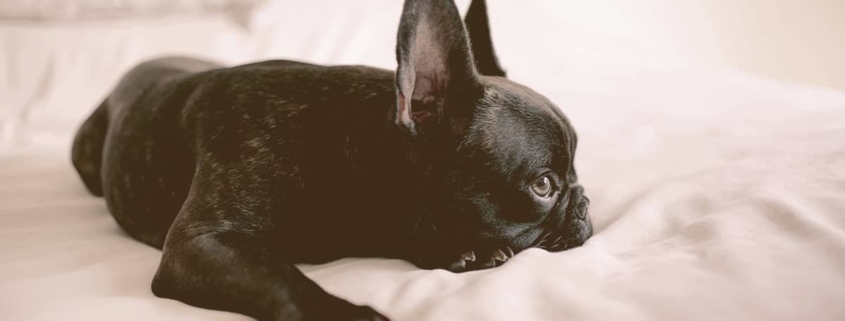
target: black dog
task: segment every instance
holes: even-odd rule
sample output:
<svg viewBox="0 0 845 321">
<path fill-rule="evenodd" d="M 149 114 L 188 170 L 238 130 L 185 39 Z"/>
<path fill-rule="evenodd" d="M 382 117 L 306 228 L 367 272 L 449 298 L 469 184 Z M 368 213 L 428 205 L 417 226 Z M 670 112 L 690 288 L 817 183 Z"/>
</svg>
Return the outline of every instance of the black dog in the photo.
<svg viewBox="0 0 845 321">
<path fill-rule="evenodd" d="M 127 234 L 164 251 L 160 266 L 152 282 L 153 294 L 201 307 L 238 312 L 265 320 L 388 320 L 369 307 L 357 306 L 329 294 L 295 268 L 295 263 L 321 263 L 344 257 L 381 257 L 406 259 L 423 268 L 442 268 L 457 272 L 498 266 L 525 248 L 536 247 L 557 251 L 581 245 L 592 233 L 585 197 L 572 168 L 577 138 L 570 124 L 554 104 L 532 90 L 507 80 L 493 53 L 484 1 L 475 0 L 464 25 L 452 0 L 406 0 L 397 37 L 398 72 L 358 66 L 321 66 L 289 61 L 270 61 L 229 68 L 188 58 L 165 58 L 144 63 L 130 71 L 78 131 L 72 153 L 74 165 L 91 193 L 105 197 L 110 212 Z"/>
</svg>

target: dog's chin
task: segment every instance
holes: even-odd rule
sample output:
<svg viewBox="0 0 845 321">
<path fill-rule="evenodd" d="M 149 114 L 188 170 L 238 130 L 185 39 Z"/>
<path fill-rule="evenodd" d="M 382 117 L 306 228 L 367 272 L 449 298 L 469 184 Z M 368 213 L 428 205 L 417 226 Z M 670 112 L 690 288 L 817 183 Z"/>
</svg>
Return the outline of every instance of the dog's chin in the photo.
<svg viewBox="0 0 845 321">
<path fill-rule="evenodd" d="M 560 252 L 583 245 L 592 235 L 592 227 L 590 219 L 576 220 L 567 221 L 558 229 L 546 231 L 531 245 L 523 248 L 514 248 L 507 246 L 491 249 L 482 249 L 462 251 L 439 251 L 427 256 L 419 256 L 411 262 L 422 269 L 442 269 L 457 273 L 488 269 L 500 266 L 506 263 L 518 253 L 529 248 L 537 248 L 546 250 L 550 252 Z"/>
<path fill-rule="evenodd" d="M 462 272 L 487 269 L 503 265 L 504 264 L 515 255 L 515 252 L 511 247 L 506 246 L 492 250 L 466 251 L 457 257 L 444 268 L 447 270 L 458 273 Z"/>
<path fill-rule="evenodd" d="M 592 224 L 588 215 L 582 219 L 576 219 L 568 220 L 556 231 L 551 231 L 541 236 L 533 247 L 543 249 L 552 252 L 559 252 L 583 245 L 592 235 Z"/>
<path fill-rule="evenodd" d="M 412 263 L 421 268 L 426 269 L 442 269 L 457 273 L 470 271 L 487 269 L 500 266 L 513 257 L 517 253 L 511 247 L 503 246 L 504 247 L 493 249 L 484 249 L 460 251 L 441 251 L 425 256 L 418 256 Z"/>
<path fill-rule="evenodd" d="M 417 266 L 424 269 L 442 269 L 457 273 L 487 269 L 497 267 L 506 263 L 518 253 L 529 248 L 537 248 L 546 250 L 550 252 L 560 252 L 583 245 L 592 236 L 593 230 L 591 220 L 587 212 L 585 204 L 581 204 L 580 213 L 568 213 L 564 221 L 549 227 L 539 235 L 535 241 L 530 244 L 511 246 L 492 246 L 467 250 L 457 250 L 451 246 L 443 247 L 426 247 L 426 251 L 421 252 L 412 262 Z M 443 242 L 434 242 L 443 245 Z M 455 244 L 450 242 L 444 242 L 449 244 Z"/>
</svg>

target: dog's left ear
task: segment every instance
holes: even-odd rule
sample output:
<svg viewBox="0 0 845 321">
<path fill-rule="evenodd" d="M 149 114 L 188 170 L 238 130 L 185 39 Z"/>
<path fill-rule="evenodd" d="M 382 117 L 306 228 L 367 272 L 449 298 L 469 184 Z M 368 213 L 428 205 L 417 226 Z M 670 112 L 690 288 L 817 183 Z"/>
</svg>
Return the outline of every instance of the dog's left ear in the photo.
<svg viewBox="0 0 845 321">
<path fill-rule="evenodd" d="M 396 77 L 397 101 L 394 118 L 396 124 L 415 136 L 423 125 L 439 122 L 444 113 L 455 115 L 460 114 L 461 110 L 444 111 L 444 101 L 478 91 L 482 88 L 475 65 L 466 31 L 457 8 L 452 0 L 406 0 L 404 6 L 398 32 L 396 53 L 398 65 Z M 461 103 L 450 103 L 451 108 L 462 108 Z M 463 106 L 470 110 L 470 106 Z"/>
<path fill-rule="evenodd" d="M 471 43 L 473 55 L 475 59 L 478 72 L 483 75 L 506 77 L 506 73 L 500 66 L 496 57 L 492 42 L 486 5 L 486 0 L 473 0 L 467 13 L 465 19 L 465 23 Z"/>
</svg>

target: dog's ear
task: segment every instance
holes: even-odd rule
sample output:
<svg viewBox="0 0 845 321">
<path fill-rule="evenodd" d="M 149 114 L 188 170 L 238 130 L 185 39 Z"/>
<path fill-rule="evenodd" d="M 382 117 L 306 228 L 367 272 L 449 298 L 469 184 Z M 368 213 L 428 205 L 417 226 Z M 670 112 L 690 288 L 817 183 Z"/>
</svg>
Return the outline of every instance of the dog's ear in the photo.
<svg viewBox="0 0 845 321">
<path fill-rule="evenodd" d="M 500 66 L 496 57 L 492 42 L 486 5 L 486 0 L 473 0 L 465 18 L 465 24 L 468 31 L 474 57 L 478 72 L 483 75 L 506 77 L 506 73 Z"/>
<path fill-rule="evenodd" d="M 444 103 L 450 95 L 478 90 L 481 86 L 472 55 L 466 30 L 462 22 L 457 8 L 452 0 L 406 0 L 404 6 L 398 32 L 396 53 L 398 65 L 396 77 L 397 103 L 394 118 L 396 124 L 414 134 L 418 133 L 420 125 L 434 121 L 438 123 L 442 116 Z"/>
</svg>

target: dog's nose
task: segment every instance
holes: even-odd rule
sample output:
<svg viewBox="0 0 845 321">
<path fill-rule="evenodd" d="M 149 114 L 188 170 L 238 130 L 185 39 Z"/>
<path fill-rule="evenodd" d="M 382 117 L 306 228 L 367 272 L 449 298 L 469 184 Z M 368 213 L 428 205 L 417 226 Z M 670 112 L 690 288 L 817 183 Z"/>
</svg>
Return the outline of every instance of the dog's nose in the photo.
<svg viewBox="0 0 845 321">
<path fill-rule="evenodd" d="M 570 185 L 571 191 L 569 195 L 569 213 L 574 214 L 576 218 L 583 220 L 586 219 L 589 205 L 590 201 L 584 194 L 584 188 L 578 183 Z"/>
<path fill-rule="evenodd" d="M 574 209 L 574 214 L 575 212 L 576 217 L 583 220 L 586 219 L 587 214 L 590 201 L 588 197 L 582 195 Z"/>
</svg>

